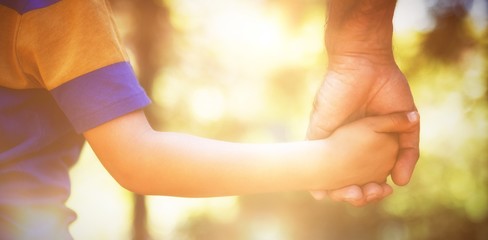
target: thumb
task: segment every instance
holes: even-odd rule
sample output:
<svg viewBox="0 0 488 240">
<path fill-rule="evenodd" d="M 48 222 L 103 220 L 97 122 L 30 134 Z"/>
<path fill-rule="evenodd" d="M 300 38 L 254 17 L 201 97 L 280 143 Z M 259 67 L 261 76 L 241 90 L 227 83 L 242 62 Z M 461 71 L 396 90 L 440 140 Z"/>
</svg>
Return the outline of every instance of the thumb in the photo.
<svg viewBox="0 0 488 240">
<path fill-rule="evenodd" d="M 385 115 L 370 117 L 366 118 L 372 129 L 377 132 L 387 133 L 400 132 L 408 132 L 413 130 L 419 123 L 419 115 L 417 111 L 413 111 L 409 112 L 404 112 L 394 113 Z"/>
</svg>

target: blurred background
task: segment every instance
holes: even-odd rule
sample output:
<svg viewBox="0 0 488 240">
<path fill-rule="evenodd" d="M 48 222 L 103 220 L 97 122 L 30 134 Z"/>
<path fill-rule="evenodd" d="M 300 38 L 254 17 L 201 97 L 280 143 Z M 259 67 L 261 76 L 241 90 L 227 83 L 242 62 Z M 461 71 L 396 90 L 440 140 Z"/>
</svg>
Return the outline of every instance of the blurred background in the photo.
<svg viewBox="0 0 488 240">
<path fill-rule="evenodd" d="M 382 202 L 359 208 L 328 200 L 314 201 L 307 192 L 292 192 L 233 197 L 194 199 L 154 196 L 137 196 L 121 188 L 100 164 L 89 147 L 85 147 L 80 161 L 72 170 L 72 196 L 67 204 L 78 213 L 78 220 L 70 227 L 75 239 L 210 239 L 274 240 L 317 239 L 383 239 L 393 240 L 416 239 L 488 239 L 488 3 L 484 0 L 398 0 L 394 19 L 394 50 L 397 63 L 408 78 L 422 119 L 421 140 L 421 156 L 410 184 L 404 187 L 395 187 L 393 195 Z M 264 143 L 303 140 L 313 99 L 325 73 L 327 62 L 323 39 L 326 14 L 326 0 L 112 0 L 115 20 L 142 85 L 146 88 L 153 100 L 148 115 L 154 127 L 163 131 L 177 131 L 223 140 Z"/>
</svg>

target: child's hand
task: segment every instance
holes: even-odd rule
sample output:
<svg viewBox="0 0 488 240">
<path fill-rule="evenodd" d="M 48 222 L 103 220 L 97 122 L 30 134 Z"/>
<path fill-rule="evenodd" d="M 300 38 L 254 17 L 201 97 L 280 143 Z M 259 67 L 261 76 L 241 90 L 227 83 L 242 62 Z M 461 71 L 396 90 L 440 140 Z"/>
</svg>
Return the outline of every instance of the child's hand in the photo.
<svg viewBox="0 0 488 240">
<path fill-rule="evenodd" d="M 399 132 L 407 132 L 415 127 L 418 120 L 413 118 L 406 113 L 396 113 L 387 115 L 364 118 L 341 127 L 334 132 L 330 137 L 326 139 L 328 151 L 332 155 L 328 164 L 330 181 L 334 183 L 334 188 L 344 187 L 350 185 L 361 185 L 372 182 L 380 183 L 384 183 L 395 163 L 397 156 L 399 147 L 397 137 Z"/>
</svg>

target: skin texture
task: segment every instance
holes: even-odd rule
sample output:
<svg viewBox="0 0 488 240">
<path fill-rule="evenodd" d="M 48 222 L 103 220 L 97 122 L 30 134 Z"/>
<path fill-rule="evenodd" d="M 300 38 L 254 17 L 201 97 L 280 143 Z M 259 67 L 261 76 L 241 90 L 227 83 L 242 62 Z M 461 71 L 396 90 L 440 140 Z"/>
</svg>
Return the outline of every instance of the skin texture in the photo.
<svg viewBox="0 0 488 240">
<path fill-rule="evenodd" d="M 328 70 L 325 79 L 316 96 L 307 134 L 307 139 L 319 139 L 329 137 L 339 126 L 363 117 L 402 111 L 417 110 L 407 80 L 394 61 L 392 50 L 392 37 L 393 27 L 391 22 L 396 2 L 392 0 L 329 0 L 329 17 L 325 37 L 329 60 Z M 399 134 L 399 151 L 396 162 L 391 172 L 392 180 L 398 185 L 408 184 L 419 156 L 419 125 L 409 131 Z M 379 200 L 391 194 L 392 188 L 386 183 L 376 183 L 372 182 L 364 185 L 355 185 L 332 191 L 313 191 L 312 195 L 318 199 L 322 198 L 326 195 L 337 201 L 346 201 L 356 206 L 361 206 L 371 202 Z"/>
<path fill-rule="evenodd" d="M 192 197 L 205 197 L 248 194 L 266 192 L 318 189 L 334 189 L 353 184 L 364 184 L 370 182 L 384 182 L 394 164 L 398 149 L 398 143 L 395 132 L 408 131 L 418 123 L 409 120 L 406 113 L 401 113 L 362 119 L 343 126 L 326 139 L 285 143 L 261 144 L 235 143 L 208 139 L 180 133 L 159 132 L 152 129 L 142 111 L 136 111 L 107 122 L 84 133 L 85 137 L 108 172 L 124 187 L 131 191 L 141 194 Z"/>
</svg>

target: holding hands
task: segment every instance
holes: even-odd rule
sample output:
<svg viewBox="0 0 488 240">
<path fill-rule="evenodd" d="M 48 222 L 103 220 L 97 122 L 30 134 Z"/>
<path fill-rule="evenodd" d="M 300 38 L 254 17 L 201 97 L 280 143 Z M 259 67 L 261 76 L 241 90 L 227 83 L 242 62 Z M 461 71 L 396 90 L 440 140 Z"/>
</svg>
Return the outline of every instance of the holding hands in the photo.
<svg viewBox="0 0 488 240">
<path fill-rule="evenodd" d="M 316 96 L 307 134 L 309 140 L 325 138 L 335 135 L 335 130 L 340 126 L 365 117 L 391 113 L 416 110 L 412 95 L 407 80 L 394 61 L 392 49 L 392 19 L 396 1 L 388 0 L 330 0 L 328 7 L 328 22 L 325 39 L 329 60 L 328 70 L 325 79 Z M 417 112 L 409 114 L 410 119 L 416 123 L 409 128 L 399 130 L 398 138 L 399 150 L 394 163 L 385 163 L 385 168 L 392 166 L 391 173 L 393 181 L 398 185 L 408 184 L 419 155 L 419 117 Z M 390 186 L 385 183 L 386 177 L 363 185 L 354 185 L 331 191 L 313 191 L 312 195 L 319 199 L 327 195 L 337 201 L 346 201 L 356 206 L 361 206 L 373 201 L 381 199 L 391 194 L 392 190 Z M 379 171 L 378 177 L 383 176 L 384 172 Z M 384 144 L 389 145 L 389 141 L 385 139 Z M 376 151 L 376 147 L 369 150 Z"/>
<path fill-rule="evenodd" d="M 371 64 L 366 60 L 360 59 L 344 59 L 348 64 L 335 66 L 330 69 L 322 86 L 317 94 L 314 106 L 314 110 L 311 116 L 309 128 L 307 135 L 308 139 L 318 139 L 330 136 L 336 128 L 343 124 L 368 116 L 383 114 L 394 112 L 415 110 L 413 99 L 406 79 L 394 63 L 382 66 Z M 398 136 L 399 150 L 396 162 L 391 172 L 393 181 L 400 186 L 408 183 L 418 157 L 419 132 L 418 113 L 414 112 L 409 115 L 416 124 L 407 129 L 399 129 L 400 134 Z M 347 201 L 356 206 L 360 206 L 372 201 L 384 198 L 392 192 L 391 187 L 387 185 L 384 180 L 380 182 L 372 183 L 361 186 L 352 186 L 333 191 L 328 191 L 328 195 L 336 201 Z M 326 193 L 322 191 L 312 192 L 316 198 L 322 198 Z M 374 147 L 369 151 L 377 151 Z M 364 61 L 357 63 L 353 61 Z M 348 65 L 353 67 L 347 69 Z"/>
<path fill-rule="evenodd" d="M 317 189 L 331 189 L 343 187 L 352 184 L 384 183 L 395 164 L 399 148 L 398 139 L 398 132 L 408 132 L 415 128 L 418 124 L 417 112 L 403 112 L 364 118 L 342 126 L 336 130 L 327 139 L 314 141 L 323 143 L 316 149 L 323 149 L 323 152 L 317 151 L 316 156 L 327 166 L 321 166 L 316 173 L 317 177 L 325 180 L 326 185 L 317 186 Z M 324 156 L 328 156 L 329 161 L 323 161 Z M 319 169 L 325 169 L 325 172 Z"/>
</svg>

